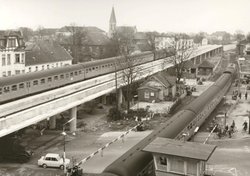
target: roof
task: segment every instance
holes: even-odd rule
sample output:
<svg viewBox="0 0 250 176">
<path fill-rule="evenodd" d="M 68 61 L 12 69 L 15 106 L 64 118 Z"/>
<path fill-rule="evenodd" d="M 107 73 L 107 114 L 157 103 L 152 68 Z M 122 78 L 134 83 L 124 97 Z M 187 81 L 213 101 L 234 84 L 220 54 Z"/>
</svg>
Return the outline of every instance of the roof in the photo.
<svg viewBox="0 0 250 176">
<path fill-rule="evenodd" d="M 87 33 L 87 44 L 90 45 L 105 45 L 109 44 L 110 41 L 108 37 L 102 33 L 98 32 L 91 32 Z"/>
<path fill-rule="evenodd" d="M 146 84 L 138 88 L 138 90 L 145 89 L 150 89 L 155 91 L 159 91 L 161 89 L 151 86 L 153 85 Z M 149 82 L 148 81 L 148 83 L 149 83 Z"/>
<path fill-rule="evenodd" d="M 47 63 L 64 61 L 71 60 L 73 59 L 67 51 L 56 42 L 51 40 L 38 40 L 33 43 L 28 45 L 25 49 L 26 53 L 26 60 L 25 64 L 28 65 L 34 65 Z"/>
<path fill-rule="evenodd" d="M 174 76 L 170 76 L 167 72 L 163 71 L 161 72 L 159 72 L 151 77 L 151 78 L 155 78 L 157 80 L 166 87 L 167 87 L 167 88 L 172 86 L 175 85 L 176 81 L 176 77 Z"/>
<path fill-rule="evenodd" d="M 208 68 L 212 68 L 215 66 L 213 64 L 206 60 L 204 60 L 200 65 L 199 63 L 198 67 Z"/>
<path fill-rule="evenodd" d="M 112 10 L 109 22 L 112 23 L 116 23 L 116 19 L 114 9 L 114 7 L 112 7 Z"/>
<path fill-rule="evenodd" d="M 60 155 L 55 153 L 49 153 L 44 156 L 49 157 L 56 157 L 54 158 L 60 157 Z"/>
<path fill-rule="evenodd" d="M 206 161 L 208 160 L 216 148 L 216 146 L 214 145 L 210 145 L 206 144 L 182 141 L 165 138 L 157 137 L 157 138 L 144 148 L 143 151 L 155 153 L 157 153 L 169 155 L 182 157 Z"/>
<path fill-rule="evenodd" d="M 195 68 L 198 66 L 194 65 L 193 61 L 189 60 L 188 60 L 184 62 L 184 67 L 187 68 Z"/>
</svg>

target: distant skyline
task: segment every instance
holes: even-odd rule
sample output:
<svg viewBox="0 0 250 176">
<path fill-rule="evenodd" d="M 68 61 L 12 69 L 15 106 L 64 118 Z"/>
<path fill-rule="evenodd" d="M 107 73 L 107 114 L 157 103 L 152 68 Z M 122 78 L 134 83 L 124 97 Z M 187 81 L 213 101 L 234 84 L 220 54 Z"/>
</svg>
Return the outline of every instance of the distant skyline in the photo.
<svg viewBox="0 0 250 176">
<path fill-rule="evenodd" d="M 139 31 L 177 32 L 195 33 L 203 31 L 210 33 L 217 31 L 226 31 L 233 34 L 237 30 L 241 30 L 246 33 L 250 32 L 250 24 L 248 19 L 250 16 L 250 0 L 0 0 L 0 30 L 11 29 L 15 29 L 19 27 L 29 27 L 36 30 L 40 26 L 47 28 L 59 28 L 74 23 L 80 26 L 96 26 L 108 32 L 109 22 L 112 6 L 114 6 L 118 26 L 126 25 L 129 26 L 136 26 Z"/>
</svg>

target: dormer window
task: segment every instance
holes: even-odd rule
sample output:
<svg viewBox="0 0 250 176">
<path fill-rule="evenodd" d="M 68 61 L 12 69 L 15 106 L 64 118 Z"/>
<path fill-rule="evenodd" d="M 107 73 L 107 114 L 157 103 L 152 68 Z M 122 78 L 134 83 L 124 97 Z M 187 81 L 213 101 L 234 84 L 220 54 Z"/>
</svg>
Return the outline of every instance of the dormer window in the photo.
<svg viewBox="0 0 250 176">
<path fill-rule="evenodd" d="M 11 48 L 15 48 L 16 46 L 16 39 L 15 38 L 12 38 L 8 39 L 8 47 Z"/>
</svg>

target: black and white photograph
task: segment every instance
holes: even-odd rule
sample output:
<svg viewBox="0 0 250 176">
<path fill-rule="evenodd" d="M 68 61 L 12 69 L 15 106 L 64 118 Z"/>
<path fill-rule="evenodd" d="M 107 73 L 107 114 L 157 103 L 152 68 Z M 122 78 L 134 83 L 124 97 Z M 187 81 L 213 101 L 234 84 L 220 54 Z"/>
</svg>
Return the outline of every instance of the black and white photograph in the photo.
<svg viewBox="0 0 250 176">
<path fill-rule="evenodd" d="M 250 21 L 249 0 L 0 0 L 0 139 L 0 176 L 250 176 Z"/>
</svg>

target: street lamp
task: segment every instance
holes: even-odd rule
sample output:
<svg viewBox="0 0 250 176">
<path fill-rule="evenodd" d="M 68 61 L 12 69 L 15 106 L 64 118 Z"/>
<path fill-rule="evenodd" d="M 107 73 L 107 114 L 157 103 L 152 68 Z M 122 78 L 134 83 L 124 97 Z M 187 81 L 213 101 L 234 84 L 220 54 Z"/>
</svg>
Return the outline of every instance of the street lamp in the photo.
<svg viewBox="0 0 250 176">
<path fill-rule="evenodd" d="M 67 135 L 66 132 L 65 133 L 64 128 L 62 134 L 64 137 L 64 146 L 63 159 L 64 170 L 64 174 L 66 174 L 66 162 L 65 164 L 66 156 L 65 148 L 66 136 Z"/>
<path fill-rule="evenodd" d="M 63 158 L 64 172 L 65 176 L 67 172 L 66 167 L 66 161 L 65 163 L 66 157 L 66 147 L 65 149 L 66 145 L 66 137 L 67 133 L 65 131 L 65 125 L 69 123 L 75 119 L 73 118 L 67 121 L 67 122 L 63 124 L 63 132 L 61 133 L 64 137 L 64 147 Z M 72 135 L 75 135 L 75 132 L 73 132 Z"/>
</svg>

